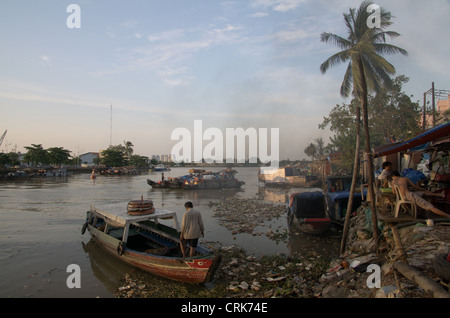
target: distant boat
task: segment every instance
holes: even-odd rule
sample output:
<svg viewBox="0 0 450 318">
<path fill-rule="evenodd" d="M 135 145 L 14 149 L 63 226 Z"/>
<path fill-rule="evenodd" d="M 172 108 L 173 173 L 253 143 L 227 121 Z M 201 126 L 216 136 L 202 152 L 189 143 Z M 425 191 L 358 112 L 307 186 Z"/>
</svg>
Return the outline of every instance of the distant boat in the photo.
<svg viewBox="0 0 450 318">
<path fill-rule="evenodd" d="M 236 170 L 229 169 L 225 169 L 219 172 L 206 171 L 202 169 L 189 169 L 190 174 L 174 178 L 168 178 L 167 180 L 155 181 L 147 178 L 147 183 L 154 188 L 165 188 L 191 190 L 200 190 L 219 189 L 239 188 L 246 183 L 235 178 Z"/>
<path fill-rule="evenodd" d="M 316 176 L 311 175 L 307 175 L 301 171 L 299 167 L 293 166 L 286 166 L 278 168 L 266 167 L 261 167 L 258 172 L 258 180 L 266 186 L 293 187 L 318 186 L 320 183 L 320 179 Z"/>
<path fill-rule="evenodd" d="M 63 177 L 72 176 L 73 173 L 67 170 L 67 168 L 59 168 L 61 169 L 44 170 L 43 172 L 43 176 L 50 177 Z"/>
<path fill-rule="evenodd" d="M 221 257 L 205 247 L 198 245 L 195 250 L 197 254 L 192 257 L 183 258 L 180 250 L 179 243 L 180 232 L 176 212 L 161 210 L 148 209 L 149 204 L 144 200 L 142 206 L 146 206 L 143 212 L 130 214 L 129 209 L 130 203 L 134 202 L 133 211 L 136 210 L 136 201 L 132 201 L 128 204 L 113 204 L 102 207 L 91 207 L 86 216 L 86 222 L 83 226 L 82 233 L 88 230 L 95 241 L 103 248 L 111 254 L 131 265 L 153 274 L 177 281 L 195 284 L 207 282 L 211 280 Z M 159 223 L 163 220 L 172 219 L 175 224 L 175 228 Z"/>
<path fill-rule="evenodd" d="M 163 188 L 180 189 L 183 187 L 183 183 L 184 181 L 180 178 L 172 178 L 170 177 L 166 180 L 156 181 L 150 180 L 152 179 L 147 179 L 147 183 L 153 188 Z"/>
<path fill-rule="evenodd" d="M 167 166 L 167 167 L 163 164 L 159 164 L 155 166 L 152 169 L 152 171 L 169 171 L 171 170 L 170 167 Z"/>
<path fill-rule="evenodd" d="M 12 180 L 16 180 L 18 179 L 20 180 L 25 179 L 29 179 L 35 176 L 33 175 L 26 174 L 24 171 L 15 171 L 17 172 L 12 172 L 8 173 L 8 178 Z"/>
<path fill-rule="evenodd" d="M 246 183 L 235 178 L 236 170 L 230 169 L 225 169 L 221 171 L 213 173 L 214 172 L 207 172 L 203 170 L 195 170 L 189 172 L 196 174 L 191 177 L 184 179 L 183 189 L 190 190 L 220 189 L 239 188 Z"/>
<path fill-rule="evenodd" d="M 287 203 L 288 223 L 289 226 L 295 225 L 303 232 L 307 234 L 318 235 L 324 234 L 329 229 L 331 222 L 331 218 L 328 216 L 325 196 L 322 190 L 317 188 L 308 189 L 303 192 L 295 192 L 290 195 Z"/>
</svg>

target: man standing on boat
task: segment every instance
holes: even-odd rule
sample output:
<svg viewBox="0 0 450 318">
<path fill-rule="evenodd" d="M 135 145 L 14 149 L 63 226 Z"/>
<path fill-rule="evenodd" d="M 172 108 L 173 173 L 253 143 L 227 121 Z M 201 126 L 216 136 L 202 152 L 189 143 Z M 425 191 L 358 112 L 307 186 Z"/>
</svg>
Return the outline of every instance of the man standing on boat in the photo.
<svg viewBox="0 0 450 318">
<path fill-rule="evenodd" d="M 184 259 L 186 256 L 186 244 L 189 243 L 190 249 L 189 257 L 192 257 L 195 253 L 195 249 L 197 246 L 199 237 L 204 237 L 204 227 L 202 219 L 201 213 L 193 208 L 193 203 L 189 201 L 185 203 L 185 207 L 186 211 L 183 216 L 182 221 L 181 227 L 180 244 Z"/>
</svg>

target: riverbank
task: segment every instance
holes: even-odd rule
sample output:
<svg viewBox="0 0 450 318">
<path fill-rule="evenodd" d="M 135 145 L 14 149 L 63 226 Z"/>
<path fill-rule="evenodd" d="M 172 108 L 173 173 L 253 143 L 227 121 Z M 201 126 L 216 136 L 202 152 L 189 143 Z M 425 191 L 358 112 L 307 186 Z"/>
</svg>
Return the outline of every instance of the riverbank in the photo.
<svg viewBox="0 0 450 318">
<path fill-rule="evenodd" d="M 269 298 L 273 297 L 298 298 L 434 298 L 433 292 L 422 288 L 393 269 L 399 260 L 398 250 L 389 230 L 383 230 L 378 254 L 373 252 L 373 243 L 369 232 L 371 228 L 366 214 L 367 208 L 363 205 L 352 219 L 347 251 L 343 256 L 334 257 L 322 251 L 312 249 L 290 255 L 281 254 L 277 255 L 256 257 L 235 245 L 223 247 L 218 243 L 208 243 L 209 247 L 222 254 L 222 261 L 216 272 L 213 282 L 202 286 L 191 286 L 169 283 L 172 288 L 159 289 L 147 281 L 147 274 L 137 271 L 127 274 L 123 280 L 123 285 L 116 290 L 115 296 L 122 298 L 189 298 Z M 450 227 L 444 222 L 431 227 L 420 224 L 399 229 L 400 238 L 407 255 L 408 263 L 435 282 L 438 287 L 443 289 L 444 295 L 449 292 L 449 286 L 434 272 L 433 261 L 438 254 L 450 251 Z M 237 223 L 242 225 L 235 231 L 247 231 L 256 235 L 253 225 L 264 222 L 264 214 L 269 220 L 274 210 L 267 203 L 264 208 L 260 206 L 261 202 L 254 200 L 234 200 L 217 204 L 217 215 L 224 219 L 231 231 Z M 372 286 L 374 267 L 379 265 L 381 282 L 380 287 Z M 224 210 L 233 211 L 247 211 L 251 213 L 232 213 L 225 217 Z M 263 211 L 261 220 L 250 216 L 257 211 Z M 290 231 L 289 235 L 301 236 L 305 234 Z M 316 238 L 324 240 L 328 238 Z"/>
</svg>

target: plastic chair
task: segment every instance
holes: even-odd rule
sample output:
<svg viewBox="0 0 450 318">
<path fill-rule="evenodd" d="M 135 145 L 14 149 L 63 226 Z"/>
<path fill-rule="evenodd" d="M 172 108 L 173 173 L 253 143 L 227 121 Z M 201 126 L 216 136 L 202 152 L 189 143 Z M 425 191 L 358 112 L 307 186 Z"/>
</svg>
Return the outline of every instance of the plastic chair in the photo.
<svg viewBox="0 0 450 318">
<path fill-rule="evenodd" d="M 404 198 L 398 186 L 397 185 L 393 185 L 393 189 L 395 194 L 396 194 L 396 201 L 395 206 L 394 217 L 398 218 L 401 206 L 402 207 L 407 211 L 410 211 L 411 215 L 415 218 L 417 217 L 417 207 L 414 201 L 406 200 L 408 199 Z"/>
</svg>

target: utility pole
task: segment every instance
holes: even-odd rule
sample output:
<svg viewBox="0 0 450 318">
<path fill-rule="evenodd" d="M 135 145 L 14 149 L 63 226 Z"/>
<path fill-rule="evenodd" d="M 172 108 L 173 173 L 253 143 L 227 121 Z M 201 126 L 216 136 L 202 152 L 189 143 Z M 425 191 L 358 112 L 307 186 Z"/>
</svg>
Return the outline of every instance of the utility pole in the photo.
<svg viewBox="0 0 450 318">
<path fill-rule="evenodd" d="M 424 98 L 423 103 L 423 118 L 422 129 L 425 130 L 426 128 L 426 97 L 427 93 L 425 91 L 423 98 Z"/>
<path fill-rule="evenodd" d="M 112 104 L 111 102 L 110 111 L 110 146 L 112 146 Z"/>
<path fill-rule="evenodd" d="M 428 91 L 424 92 L 423 111 L 423 130 L 427 129 L 426 124 L 426 95 L 431 94 L 432 96 L 432 124 L 434 128 L 436 125 L 436 106 L 435 102 L 436 98 L 437 95 L 439 99 L 441 95 L 449 96 L 450 94 L 450 90 L 445 90 L 437 89 L 436 91 L 435 86 L 433 81 L 432 83 L 432 87 Z"/>
<path fill-rule="evenodd" d="M 435 89 L 434 82 L 432 82 L 432 113 L 433 127 L 437 126 L 436 125 L 435 106 Z"/>
</svg>

